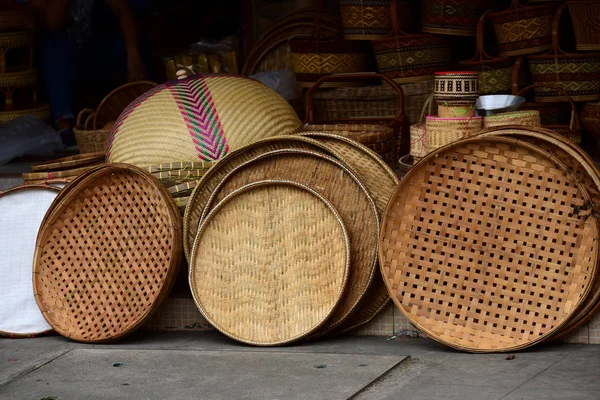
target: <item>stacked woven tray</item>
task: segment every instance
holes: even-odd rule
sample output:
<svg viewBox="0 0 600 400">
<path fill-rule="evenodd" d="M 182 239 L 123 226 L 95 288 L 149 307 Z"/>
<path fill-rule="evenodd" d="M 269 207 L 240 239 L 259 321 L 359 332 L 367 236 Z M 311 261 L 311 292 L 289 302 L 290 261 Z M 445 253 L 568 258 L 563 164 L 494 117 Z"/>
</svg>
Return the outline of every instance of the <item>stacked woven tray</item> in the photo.
<svg viewBox="0 0 600 400">
<path fill-rule="evenodd" d="M 394 172 L 371 150 L 349 138 L 325 133 L 305 132 L 301 135 L 285 136 L 261 140 L 234 151 L 215 163 L 196 185 L 188 201 L 184 217 L 184 249 L 190 266 L 189 279 L 195 303 L 206 319 L 221 332 L 241 342 L 257 345 L 280 345 L 327 334 L 344 332 L 369 321 L 387 302 L 389 298 L 377 269 L 377 243 L 380 215 L 398 182 Z"/>
<path fill-rule="evenodd" d="M 600 204 L 600 172 L 586 153 L 559 134 L 545 129 L 514 125 L 491 128 L 432 151 L 410 170 L 393 194 L 383 217 L 379 248 L 381 271 L 392 299 L 412 324 L 428 336 L 451 347 L 472 352 L 513 351 L 562 336 L 586 322 L 598 308 L 600 296 L 600 280 L 598 276 L 598 208 Z"/>
</svg>

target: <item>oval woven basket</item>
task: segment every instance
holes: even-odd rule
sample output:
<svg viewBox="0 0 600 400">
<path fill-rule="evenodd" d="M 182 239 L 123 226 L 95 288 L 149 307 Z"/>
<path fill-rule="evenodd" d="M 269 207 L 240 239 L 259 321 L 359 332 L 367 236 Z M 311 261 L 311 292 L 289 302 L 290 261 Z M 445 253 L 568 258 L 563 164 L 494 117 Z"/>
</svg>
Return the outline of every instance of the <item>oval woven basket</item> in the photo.
<svg viewBox="0 0 600 400">
<path fill-rule="evenodd" d="M 522 125 L 534 127 L 541 127 L 540 116 L 539 111 L 535 110 L 529 110 L 525 111 L 519 111 L 502 113 L 483 117 L 483 129 L 497 126 L 510 125 Z"/>
<path fill-rule="evenodd" d="M 482 129 L 482 117 L 456 118 L 443 118 L 432 116 L 426 116 L 425 149 L 429 152 L 456 141 L 464 137 L 470 136 L 476 133 Z"/>
<path fill-rule="evenodd" d="M 552 44 L 552 19 L 557 6 L 551 3 L 547 4 L 528 6 L 524 6 L 517 0 L 512 0 L 511 6 L 503 11 L 488 14 L 492 21 L 496 36 L 500 56 L 505 57 L 532 54 L 542 52 L 551 48 Z"/>
<path fill-rule="evenodd" d="M 296 135 L 277 137 L 264 139 L 257 141 L 232 152 L 215 163 L 211 169 L 204 174 L 200 180 L 195 183 L 194 188 L 187 203 L 183 220 L 184 232 L 184 252 L 189 263 L 189 257 L 195 236 L 201 223 L 202 212 L 212 192 L 222 179 L 234 168 L 253 158 L 258 155 L 271 151 L 284 148 L 305 149 L 322 152 L 334 156 L 344 162 L 343 158 L 334 153 L 318 142 L 311 139 Z"/>
<path fill-rule="evenodd" d="M 166 163 L 175 159 L 184 162 L 213 161 L 222 157 L 231 150 L 239 148 L 253 141 L 271 136 L 294 133 L 301 127 L 301 123 L 290 105 L 276 92 L 259 82 L 245 77 L 215 74 L 193 76 L 186 79 L 171 81 L 155 87 L 131 103 L 118 119 L 111 133 L 107 147 L 107 162 L 122 162 L 144 167 Z"/>
<path fill-rule="evenodd" d="M 347 164 L 357 173 L 375 202 L 379 215 L 383 215 L 389 199 L 399 182 L 398 178 L 393 170 L 376 154 L 357 142 L 342 136 L 329 133 L 317 132 L 303 132 L 302 135 L 318 140 L 322 144 L 343 157 Z M 374 278 L 363 299 L 358 306 L 356 315 L 352 315 L 335 330 L 338 332 L 345 332 L 367 323 L 375 317 L 385 306 L 390 299 L 378 269 Z"/>
<path fill-rule="evenodd" d="M 377 239 L 379 231 L 379 216 L 374 202 L 358 177 L 344 164 L 334 158 L 307 150 L 282 149 L 262 154 L 235 168 L 225 176 L 213 191 L 204 209 L 201 220 L 205 220 L 214 205 L 239 188 L 257 181 L 270 180 L 289 180 L 312 188 L 329 201 L 339 214 L 348 232 L 351 251 L 349 281 L 341 302 L 337 309 L 317 333 L 321 335 L 332 330 L 354 313 L 359 302 L 364 295 L 374 276 L 377 256 Z M 316 175 L 313 171 L 320 171 Z"/>
<path fill-rule="evenodd" d="M 539 147 L 556 156 L 568 169 L 571 173 L 581 184 L 589 194 L 596 216 L 600 210 L 600 171 L 588 154 L 579 147 L 568 141 L 565 137 L 550 130 L 510 126 L 490 129 L 480 132 L 479 137 L 498 136 L 505 136 L 514 137 L 526 141 Z M 573 331 L 579 326 L 587 321 L 594 314 L 593 310 L 597 307 L 600 300 L 600 269 L 597 269 L 593 285 L 588 295 L 574 314 L 569 320 L 551 339 L 562 337 Z"/>
<path fill-rule="evenodd" d="M 60 188 L 47 185 L 33 185 L 31 186 L 22 186 L 0 191 L 0 205 L 3 210 L 0 214 L 0 224 L 6 232 L 0 245 L 0 298 L 0 336 L 13 337 L 32 337 L 40 335 L 52 330 L 43 317 L 34 298 L 31 276 L 31 269 L 35 247 L 35 243 L 39 228 L 46 212 L 58 194 Z"/>
<path fill-rule="evenodd" d="M 435 340 L 457 349 L 475 352 L 509 351 L 525 348 L 548 338 L 566 323 L 589 293 L 596 272 L 598 228 L 596 218 L 589 218 L 591 201 L 585 190 L 560 161 L 548 152 L 524 142 L 506 138 L 474 138 L 459 141 L 431 153 L 410 170 L 394 194 L 386 212 L 380 238 L 380 260 L 385 281 L 395 303 L 414 326 Z M 562 282 L 549 286 L 545 282 Z M 557 242 L 562 250 L 556 251 Z"/>
<path fill-rule="evenodd" d="M 83 342 L 102 342 L 118 339 L 130 333 L 141 325 L 167 296 L 178 268 L 181 251 L 181 219 L 169 195 L 159 182 L 143 171 L 132 166 L 120 164 L 95 168 L 68 185 L 46 215 L 38 236 L 34 258 L 33 279 L 35 298 L 47 322 L 61 335 Z"/>
<path fill-rule="evenodd" d="M 349 237 L 340 216 L 328 200 L 309 187 L 288 181 L 260 181 L 242 187 L 223 199 L 208 216 L 200 228 L 192 252 L 189 279 L 194 300 L 205 318 L 216 328 L 229 337 L 248 344 L 267 346 L 291 343 L 309 335 L 326 322 L 340 302 L 348 281 L 350 265 L 350 252 Z"/>
<path fill-rule="evenodd" d="M 559 48 L 559 33 L 560 19 L 567 5 L 566 3 L 560 6 L 553 21 L 552 49 L 546 54 L 527 57 L 529 68 L 533 83 L 544 85 L 550 84 L 561 88 L 575 101 L 585 101 L 600 100 L 600 53 L 567 54 Z M 558 96 L 547 87 L 541 86 L 535 89 L 535 102 L 563 102 L 568 100 L 563 96 Z"/>
</svg>

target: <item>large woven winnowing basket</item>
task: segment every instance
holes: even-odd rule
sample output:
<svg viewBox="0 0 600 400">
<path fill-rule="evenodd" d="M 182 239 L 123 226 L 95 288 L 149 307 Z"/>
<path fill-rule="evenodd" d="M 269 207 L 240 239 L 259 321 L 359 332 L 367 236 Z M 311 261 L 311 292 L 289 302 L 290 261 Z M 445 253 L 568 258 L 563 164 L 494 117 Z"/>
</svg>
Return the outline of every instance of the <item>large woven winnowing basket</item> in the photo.
<svg viewBox="0 0 600 400">
<path fill-rule="evenodd" d="M 186 162 L 217 160 L 232 150 L 259 139 L 272 136 L 295 133 L 302 125 L 292 107 L 277 93 L 261 83 L 245 77 L 216 74 L 193 76 L 183 80 L 171 81 L 155 87 L 138 98 L 125 109 L 115 124 L 107 146 L 107 162 L 122 162 L 144 167 L 166 163 L 175 160 Z"/>
</svg>

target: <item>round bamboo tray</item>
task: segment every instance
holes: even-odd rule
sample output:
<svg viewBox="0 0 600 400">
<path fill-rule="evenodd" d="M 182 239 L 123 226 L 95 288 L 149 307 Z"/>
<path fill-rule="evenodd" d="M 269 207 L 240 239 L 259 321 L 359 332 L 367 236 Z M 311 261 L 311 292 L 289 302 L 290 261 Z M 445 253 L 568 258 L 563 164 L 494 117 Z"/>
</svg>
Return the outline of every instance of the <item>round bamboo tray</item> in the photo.
<svg viewBox="0 0 600 400">
<path fill-rule="evenodd" d="M 83 342 L 103 342 L 118 339 L 130 333 L 141 325 L 161 303 L 170 289 L 179 264 L 181 249 L 181 219 L 169 195 L 159 182 L 140 169 L 125 164 L 116 164 L 96 168 L 79 177 L 65 188 L 46 215 L 38 236 L 34 258 L 33 279 L 36 301 L 46 320 L 61 335 Z"/>
<path fill-rule="evenodd" d="M 239 188 L 253 182 L 265 180 L 289 180 L 310 187 L 327 199 L 338 212 L 350 236 L 351 260 L 351 268 L 348 285 L 340 305 L 327 322 L 319 329 L 318 334 L 324 334 L 332 330 L 357 311 L 357 306 L 371 283 L 375 272 L 377 256 L 377 241 L 379 230 L 379 216 L 374 202 L 358 177 L 344 164 L 334 158 L 307 150 L 282 149 L 262 154 L 235 168 L 225 176 L 214 190 L 204 208 L 201 220 L 204 220 L 214 205 Z"/>
<path fill-rule="evenodd" d="M 33 294 L 31 276 L 31 268 L 35 247 L 35 243 L 41 221 L 61 188 L 47 185 L 34 185 L 17 187 L 0 192 L 0 205 L 3 211 L 0 215 L 0 225 L 5 231 L 0 248 L 0 299 L 2 306 L 0 310 L 0 336 L 13 337 L 33 337 L 49 332 L 51 328 L 45 320 L 37 305 Z"/>
<path fill-rule="evenodd" d="M 595 215 L 600 215 L 600 171 L 594 162 L 584 150 L 570 142 L 563 136 L 548 129 L 537 129 L 519 126 L 508 126 L 488 129 L 480 133 L 479 137 L 498 136 L 510 136 L 526 141 L 539 147 L 556 156 L 568 169 L 574 177 L 578 180 L 588 193 L 591 199 Z M 590 293 L 570 320 L 554 335 L 551 339 L 562 337 L 588 321 L 594 314 L 600 300 L 600 269 L 596 269 L 596 276 Z"/>
<path fill-rule="evenodd" d="M 185 211 L 183 220 L 184 232 L 184 252 L 189 263 L 189 257 L 194 240 L 201 222 L 202 211 L 212 192 L 224 176 L 234 168 L 240 165 L 256 156 L 270 151 L 284 148 L 305 149 L 322 152 L 334 156 L 339 159 L 344 160 L 336 154 L 318 142 L 301 136 L 294 135 L 269 138 L 260 140 L 230 153 L 226 156 L 216 162 L 210 170 L 198 181 L 194 184 L 191 184 L 194 188 L 191 194 Z"/>
<path fill-rule="evenodd" d="M 375 153 L 364 146 L 346 137 L 324 132 L 303 132 L 302 135 L 316 140 L 331 150 L 343 157 L 346 163 L 357 173 L 375 202 L 379 215 L 383 215 L 389 199 L 399 182 L 398 178 L 393 170 Z M 358 313 L 349 317 L 336 331 L 343 332 L 351 330 L 368 322 L 383 309 L 389 300 L 389 295 L 378 270 L 361 303 L 357 307 Z"/>
<path fill-rule="evenodd" d="M 189 280 L 195 302 L 204 316 L 214 327 L 231 338 L 248 344 L 267 346 L 291 343 L 309 335 L 325 323 L 339 304 L 348 281 L 350 266 L 350 247 L 348 234 L 340 216 L 329 201 L 309 187 L 288 181 L 260 181 L 242 187 L 223 199 L 210 213 L 200 228 L 192 250 Z"/>
<path fill-rule="evenodd" d="M 525 348 L 549 337 L 568 321 L 588 294 L 596 273 L 598 228 L 596 219 L 591 217 L 591 201 L 585 190 L 558 159 L 541 149 L 519 140 L 504 138 L 474 138 L 459 141 L 431 153 L 409 171 L 394 194 L 386 211 L 380 239 L 380 260 L 385 281 L 394 301 L 410 322 L 433 339 L 455 348 L 473 352 L 511 351 Z"/>
</svg>

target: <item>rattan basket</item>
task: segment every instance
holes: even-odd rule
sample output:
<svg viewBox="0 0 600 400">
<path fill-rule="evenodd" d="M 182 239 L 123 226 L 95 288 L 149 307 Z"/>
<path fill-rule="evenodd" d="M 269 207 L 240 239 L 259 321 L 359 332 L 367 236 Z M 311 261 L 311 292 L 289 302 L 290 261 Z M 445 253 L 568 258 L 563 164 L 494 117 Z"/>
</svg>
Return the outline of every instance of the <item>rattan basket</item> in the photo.
<svg viewBox="0 0 600 400">
<path fill-rule="evenodd" d="M 483 118 L 478 116 L 466 118 L 442 118 L 434 116 L 426 116 L 425 148 L 428 153 L 434 150 L 449 144 L 465 137 L 470 136 L 478 132 L 482 129 L 482 122 Z"/>
<path fill-rule="evenodd" d="M 47 103 L 30 109 L 18 110 L 8 110 L 0 112 L 0 124 L 2 124 L 23 116 L 33 116 L 43 121 L 50 121 L 51 115 L 50 107 Z"/>
<path fill-rule="evenodd" d="M 450 72 L 435 72 L 434 98 L 438 104 L 451 105 L 473 105 L 479 96 L 479 75 L 477 71 L 454 71 Z"/>
<path fill-rule="evenodd" d="M 390 8 L 390 0 L 364 0 L 360 1 L 350 0 L 340 0 L 340 12 L 343 26 L 344 38 L 351 40 L 372 40 L 383 39 L 389 36 L 392 31 L 392 26 Z M 411 20 L 412 15 L 414 15 L 411 1 L 403 0 L 398 1 L 398 11 L 397 15 L 399 26 L 403 29 L 409 29 L 413 24 Z"/>
<path fill-rule="evenodd" d="M 521 125 L 535 127 L 541 127 L 540 116 L 539 111 L 535 110 L 528 110 L 524 111 L 508 112 L 483 117 L 483 129 L 497 126 L 510 125 Z"/>
<path fill-rule="evenodd" d="M 591 136 L 595 141 L 600 141 L 600 102 L 596 103 L 586 103 L 583 107 L 581 114 L 581 121 L 584 128 L 587 134 Z"/>
<path fill-rule="evenodd" d="M 487 54 L 484 47 L 484 26 L 488 12 L 484 12 L 479 19 L 477 26 L 476 47 L 476 52 L 473 58 L 467 61 L 462 61 L 461 64 L 479 72 L 479 92 L 482 95 L 497 94 L 509 94 L 511 91 L 511 75 L 513 67 L 513 59 L 506 57 L 493 57 Z"/>
<path fill-rule="evenodd" d="M 391 0 L 392 25 L 393 29 L 391 37 L 384 39 L 372 41 L 372 46 L 375 56 L 379 72 L 388 76 L 398 83 L 412 82 L 432 79 L 436 71 L 447 69 L 451 61 L 450 50 L 447 43 L 442 37 L 432 34 L 407 34 L 400 29 L 397 16 L 397 0 Z"/>
<path fill-rule="evenodd" d="M 512 0 L 511 6 L 503 11 L 488 14 L 492 21 L 496 35 L 500 56 L 504 57 L 539 53 L 540 52 L 550 49 L 552 45 L 552 19 L 557 6 L 553 3 L 548 4 L 529 6 L 524 6 L 517 0 Z"/>
<path fill-rule="evenodd" d="M 585 101 L 600 100 L 600 53 L 576 54 L 565 53 L 560 49 L 558 39 L 559 23 L 567 4 L 563 4 L 559 8 L 554 18 L 553 25 L 553 30 L 556 34 L 552 35 L 552 48 L 546 55 L 527 56 L 530 73 L 534 84 L 550 84 L 565 90 L 573 101 Z M 535 101 L 540 102 L 561 102 L 568 101 L 562 96 L 558 96 L 550 89 L 543 86 L 535 89 Z"/>
<path fill-rule="evenodd" d="M 110 133 L 110 129 L 92 129 L 95 113 L 92 109 L 87 108 L 80 111 L 78 115 L 75 128 L 73 129 L 80 153 L 88 153 L 105 152 Z"/>
<path fill-rule="evenodd" d="M 546 128 L 554 131 L 566 137 L 570 141 L 576 144 L 581 143 L 581 125 L 579 115 L 575 104 L 566 91 L 558 87 L 551 85 L 546 85 L 534 84 L 522 89 L 518 94 L 521 96 L 532 90 L 534 90 L 538 87 L 542 86 L 559 93 L 571 104 L 571 116 L 570 123 L 567 125 L 560 124 L 554 125 L 542 125 Z"/>
<path fill-rule="evenodd" d="M 493 2 L 489 1 L 475 0 L 428 0 L 426 1 L 421 1 L 421 30 L 424 32 L 449 35 L 470 36 L 475 36 L 478 17 L 483 10 L 493 7 Z"/>
<path fill-rule="evenodd" d="M 525 348 L 548 338 L 568 321 L 588 294 L 596 274 L 598 226 L 596 218 L 590 218 L 590 199 L 585 190 L 558 158 L 540 148 L 515 139 L 501 138 L 474 138 L 460 141 L 432 152 L 409 171 L 394 194 L 386 211 L 380 239 L 380 260 L 385 281 L 393 300 L 413 325 L 430 337 L 454 348 L 474 352 L 510 351 Z M 567 250 L 560 254 L 549 244 L 558 236 Z M 554 281 L 566 282 L 561 286 L 545 284 Z M 570 205 L 561 212 L 563 202 Z M 539 186 L 549 189 L 540 193 Z M 528 226 L 535 227 L 530 234 Z"/>
<path fill-rule="evenodd" d="M 600 10 L 600 0 L 570 0 L 567 2 L 575 33 L 576 47 L 577 51 L 600 51 L 600 24 L 599 20 Z"/>
<path fill-rule="evenodd" d="M 93 169 L 67 186 L 44 218 L 37 240 L 33 271 L 34 294 L 39 307 L 49 324 L 59 333 L 74 340 L 86 342 L 101 342 L 119 339 L 141 326 L 166 297 L 171 287 L 178 268 L 181 251 L 181 218 L 169 195 L 159 182 L 143 171 L 132 166 L 120 164 Z"/>
</svg>

